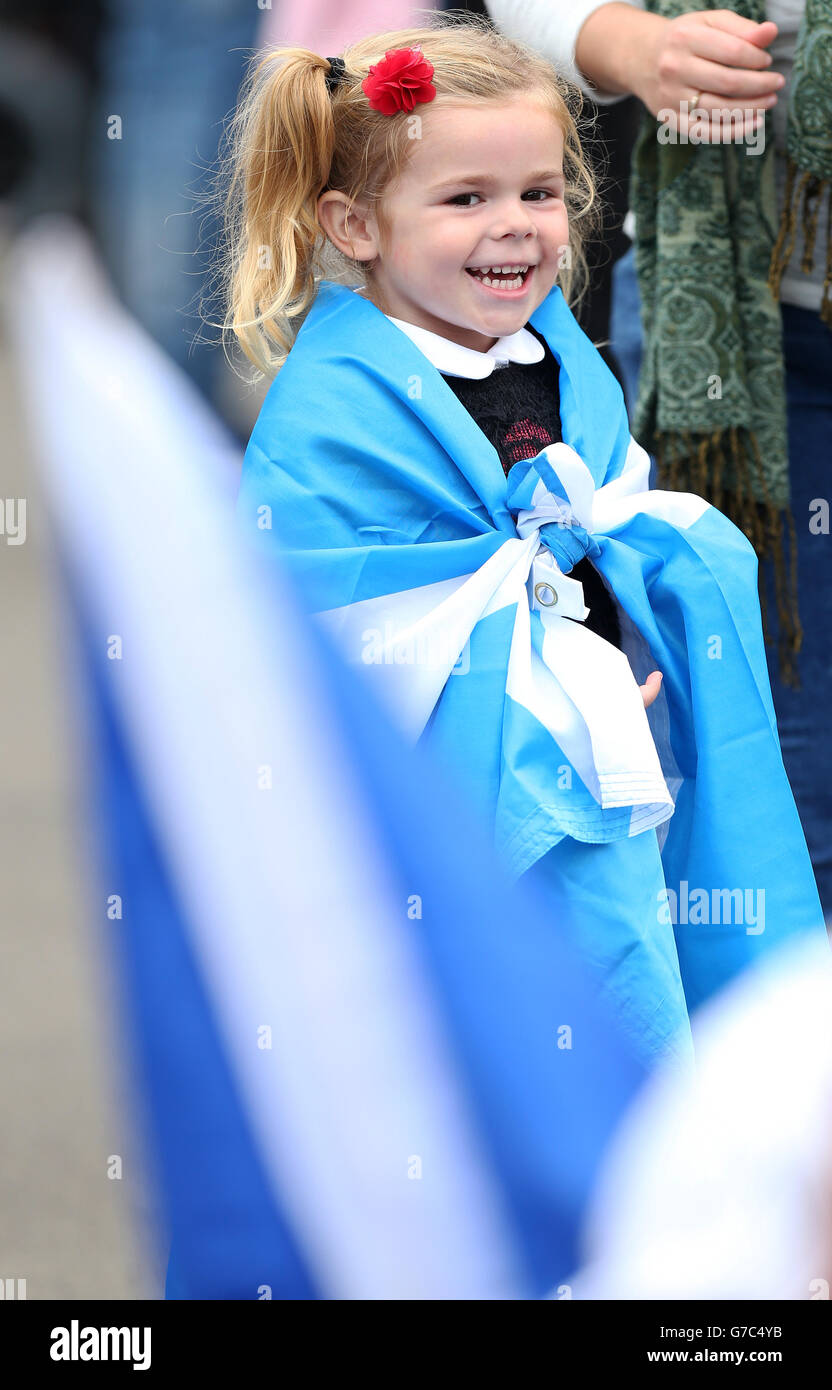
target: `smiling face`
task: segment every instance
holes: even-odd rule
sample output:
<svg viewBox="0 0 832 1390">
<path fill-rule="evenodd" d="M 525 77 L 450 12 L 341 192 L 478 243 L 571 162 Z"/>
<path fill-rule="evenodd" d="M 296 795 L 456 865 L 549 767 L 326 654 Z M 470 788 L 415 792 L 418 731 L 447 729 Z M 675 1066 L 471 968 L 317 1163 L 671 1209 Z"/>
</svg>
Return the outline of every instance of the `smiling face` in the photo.
<svg viewBox="0 0 832 1390">
<path fill-rule="evenodd" d="M 390 233 L 385 235 L 371 215 L 366 218 L 367 231 L 377 244 L 378 259 L 373 269 L 367 296 L 384 312 L 430 330 L 464 346 L 485 352 L 498 338 L 521 329 L 554 285 L 569 235 L 567 210 L 564 202 L 563 133 L 554 116 L 540 102 L 524 96 L 506 102 L 427 109 L 422 118 L 422 135 L 400 179 L 385 194 L 382 202 Z M 492 267 L 511 268 L 503 284 L 488 285 L 469 272 L 474 266 L 487 274 Z M 518 275 L 517 266 L 529 268 Z"/>
</svg>

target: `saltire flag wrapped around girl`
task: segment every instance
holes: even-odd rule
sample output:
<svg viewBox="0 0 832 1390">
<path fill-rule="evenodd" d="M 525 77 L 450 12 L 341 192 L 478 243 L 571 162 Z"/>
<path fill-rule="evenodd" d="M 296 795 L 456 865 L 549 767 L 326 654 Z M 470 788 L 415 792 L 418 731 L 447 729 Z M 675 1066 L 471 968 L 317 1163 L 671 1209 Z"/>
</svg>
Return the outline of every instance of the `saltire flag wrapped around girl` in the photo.
<svg viewBox="0 0 832 1390">
<path fill-rule="evenodd" d="M 559 1283 L 579 1266 L 581 1220 L 607 1143 L 643 1076 L 568 944 L 548 933 L 544 910 L 531 888 L 521 896 L 522 934 L 505 931 L 518 897 L 485 859 L 481 830 L 424 750 L 410 749 L 304 615 L 285 573 L 239 543 L 232 504 L 240 455 L 194 389 L 111 298 L 83 233 L 64 218 L 31 227 L 10 254 L 11 330 L 60 559 L 78 678 L 73 693 L 84 694 L 100 875 L 90 898 L 96 946 L 118 963 L 118 1019 L 134 1045 L 136 1096 L 150 1126 L 162 1209 L 172 1244 L 166 1291 L 168 1299 L 392 1299 L 569 1297 Z M 118 1149 L 135 1162 L 126 1135 Z"/>
<path fill-rule="evenodd" d="M 753 550 L 743 534 L 711 505 L 692 495 L 648 490 L 649 457 L 631 437 L 621 389 L 555 286 L 530 319 L 559 361 L 562 440 L 504 473 L 496 452 L 427 357 L 377 307 L 350 288 L 324 280 L 261 410 L 246 452 L 238 509 L 242 526 L 269 548 L 277 545 L 300 580 L 307 603 L 373 685 L 411 739 L 426 742 L 454 767 L 493 828 L 495 848 L 513 875 L 537 879 L 554 908 L 552 932 L 566 920 L 643 1056 L 690 1051 L 689 1013 L 755 958 L 794 933 L 824 931 L 820 902 L 780 751 L 765 662 Z M 622 652 L 584 627 L 583 590 L 567 573 L 582 555 L 592 560 L 616 599 L 622 622 Z M 664 673 L 662 694 L 647 716 L 637 683 L 655 666 Z"/>
</svg>

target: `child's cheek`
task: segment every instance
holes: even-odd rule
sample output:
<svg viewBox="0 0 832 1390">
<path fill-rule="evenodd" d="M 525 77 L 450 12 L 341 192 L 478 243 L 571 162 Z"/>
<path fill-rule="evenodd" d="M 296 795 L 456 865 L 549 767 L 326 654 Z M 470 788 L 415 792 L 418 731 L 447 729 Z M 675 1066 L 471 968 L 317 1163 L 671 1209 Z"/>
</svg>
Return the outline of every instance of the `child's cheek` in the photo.
<svg viewBox="0 0 832 1390">
<path fill-rule="evenodd" d="M 408 243 L 404 243 L 398 245 L 395 256 L 395 267 L 397 271 L 406 276 L 411 275 L 418 266 L 418 258 L 414 253 L 413 247 Z"/>
</svg>

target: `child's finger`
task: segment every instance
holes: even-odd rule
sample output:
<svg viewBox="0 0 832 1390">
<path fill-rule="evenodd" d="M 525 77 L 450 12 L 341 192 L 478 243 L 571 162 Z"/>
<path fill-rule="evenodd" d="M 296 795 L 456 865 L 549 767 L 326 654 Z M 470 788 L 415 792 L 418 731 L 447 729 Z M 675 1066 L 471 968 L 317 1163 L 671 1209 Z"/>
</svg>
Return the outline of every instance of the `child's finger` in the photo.
<svg viewBox="0 0 832 1390">
<path fill-rule="evenodd" d="M 649 707 L 655 700 L 660 690 L 662 678 L 662 673 L 657 670 L 649 674 L 644 684 L 641 688 L 645 708 Z"/>
</svg>

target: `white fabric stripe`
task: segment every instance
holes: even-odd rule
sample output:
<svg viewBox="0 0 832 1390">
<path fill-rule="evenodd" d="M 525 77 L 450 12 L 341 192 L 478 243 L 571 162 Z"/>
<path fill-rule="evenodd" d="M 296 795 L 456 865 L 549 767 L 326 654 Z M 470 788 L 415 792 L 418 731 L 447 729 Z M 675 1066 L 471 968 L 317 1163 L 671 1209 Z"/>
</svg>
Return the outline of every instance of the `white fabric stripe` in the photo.
<svg viewBox="0 0 832 1390">
<path fill-rule="evenodd" d="M 302 630 L 286 604 L 265 600 L 250 559 L 234 546 L 233 514 L 206 484 L 206 459 L 191 443 L 201 437 L 203 406 L 180 385 L 179 376 L 108 297 L 83 236 L 65 219 L 48 219 L 31 228 L 9 259 L 12 320 L 55 517 L 101 634 L 122 634 L 125 660 L 112 682 L 193 933 L 193 949 L 260 1147 L 263 1166 L 324 1292 L 334 1298 L 513 1297 L 522 1292 L 515 1249 L 420 962 L 401 926 L 406 907 L 378 852 L 341 746 L 334 739 L 305 661 Z M 255 790 L 258 767 L 273 766 L 278 787 L 272 794 Z M 414 1153 L 425 1163 L 423 1181 L 408 1181 L 407 1164 Z M 237 458 L 231 446 L 217 461 L 235 477 Z M 257 1027 L 272 1027 L 272 1049 L 258 1048 Z"/>
<path fill-rule="evenodd" d="M 710 504 L 695 494 L 648 490 L 650 461 L 647 453 L 631 436 L 624 467 L 619 477 L 597 488 L 588 467 L 572 447 L 562 442 L 548 446 L 542 451 L 566 490 L 571 511 L 577 521 L 590 534 L 596 531 L 607 534 L 628 522 L 640 512 L 655 516 L 680 529 L 686 529 L 700 519 Z M 522 512 L 525 535 L 531 531 L 536 510 L 542 526 L 547 520 L 561 520 L 558 511 L 564 503 L 551 495 L 542 481 L 535 488 L 532 510 Z"/>
<path fill-rule="evenodd" d="M 603 807 L 627 805 L 630 799 L 656 803 L 650 813 L 663 820 L 672 810 L 672 802 L 663 778 L 641 694 L 625 654 L 583 626 L 544 611 L 540 616 L 545 630 L 543 656 L 546 664 L 580 715 L 590 748 L 589 757 L 593 767 L 595 787 L 587 783 Z M 613 780 L 621 777 L 633 790 L 630 798 L 621 795 L 621 783 Z"/>
<path fill-rule="evenodd" d="M 574 449 L 561 442 L 543 450 L 568 494 L 568 505 L 549 491 L 542 480 L 534 487 L 533 506 L 517 513 L 520 542 L 508 540 L 480 570 L 468 576 L 352 604 L 318 615 L 340 637 L 346 657 L 372 668 L 375 686 L 411 739 L 419 738 L 475 625 L 483 617 L 508 603 L 517 603 L 506 681 L 506 693 L 550 732 L 588 790 L 604 809 L 642 803 L 642 813 L 631 826 L 661 825 L 674 810 L 641 696 L 626 655 L 587 629 L 551 609 L 534 605 L 545 630 L 541 657 L 532 643 L 527 582 L 536 554 L 552 555 L 539 540 L 540 527 L 554 521 L 566 524 L 573 517 L 590 532 L 602 517 L 605 530 L 644 510 L 681 525 L 692 524 L 709 505 L 686 495 L 643 491 L 649 475 L 649 455 L 632 438 L 621 477 L 596 490 L 590 471 Z M 381 633 L 374 660 L 367 661 L 368 633 Z"/>
<path fill-rule="evenodd" d="M 528 571 L 536 544 L 509 538 L 487 562 L 472 574 L 373 598 L 318 613 L 316 617 L 338 642 L 346 661 L 372 670 L 374 689 L 404 733 L 414 742 L 419 738 L 477 622 L 516 599 L 516 585 L 512 587 L 514 572 Z M 464 659 L 460 664 L 460 679 L 465 673 Z"/>
<path fill-rule="evenodd" d="M 544 639 L 542 660 L 532 642 L 528 606 L 521 598 L 517 604 L 517 612 L 511 647 L 506 691 L 509 696 L 532 714 L 553 737 L 595 800 L 601 801 L 600 783 L 592 754 L 592 744 L 584 718 L 557 676 L 557 643 L 547 651 Z M 570 620 L 541 613 L 541 618 L 548 635 L 562 626 L 572 627 Z M 556 664 L 554 671 L 550 665 L 553 654 Z"/>
<path fill-rule="evenodd" d="M 710 508 L 710 504 L 694 494 L 653 490 L 647 493 L 627 497 L 598 499 L 593 513 L 594 529 L 612 536 L 616 530 L 626 525 L 638 514 L 651 515 L 681 530 L 690 529 Z"/>
</svg>

